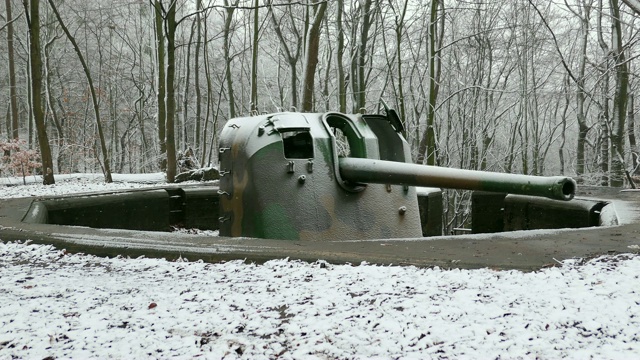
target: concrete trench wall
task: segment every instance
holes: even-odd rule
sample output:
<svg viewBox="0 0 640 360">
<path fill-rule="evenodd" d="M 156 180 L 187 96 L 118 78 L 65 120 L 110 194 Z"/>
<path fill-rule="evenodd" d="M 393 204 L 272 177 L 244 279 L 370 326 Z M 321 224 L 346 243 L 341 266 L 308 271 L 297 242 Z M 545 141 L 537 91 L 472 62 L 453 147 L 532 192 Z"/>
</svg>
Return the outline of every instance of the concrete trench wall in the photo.
<svg viewBox="0 0 640 360">
<path fill-rule="evenodd" d="M 570 201 L 562 201 L 536 197 L 517 195 L 482 192 L 472 192 L 472 233 L 495 233 L 507 231 L 570 228 L 582 228 L 600 226 L 602 222 L 600 216 L 603 209 L 611 203 L 607 201 L 577 198 Z"/>
<path fill-rule="evenodd" d="M 195 228 L 203 230 L 218 230 L 218 189 L 213 187 L 186 187 L 184 188 L 171 188 L 77 196 L 39 200 L 33 201 L 22 222 L 33 223 L 81 226 L 96 228 L 107 228 L 152 231 L 171 231 L 172 227 Z"/>
<path fill-rule="evenodd" d="M 171 187 L 158 189 L 64 197 L 39 200 L 34 200 L 22 222 L 33 223 L 150 231 L 171 231 L 172 227 L 207 230 L 217 230 L 219 221 L 219 196 L 217 187 L 204 186 L 200 187 Z M 494 233 L 506 231 L 521 230 L 567 228 L 576 228 L 598 226 L 600 222 L 599 212 L 609 203 L 602 201 L 577 199 L 567 202 L 532 197 L 480 192 L 473 192 L 472 197 L 472 233 Z M 442 236 L 442 192 L 418 190 L 419 207 L 423 236 Z"/>
</svg>

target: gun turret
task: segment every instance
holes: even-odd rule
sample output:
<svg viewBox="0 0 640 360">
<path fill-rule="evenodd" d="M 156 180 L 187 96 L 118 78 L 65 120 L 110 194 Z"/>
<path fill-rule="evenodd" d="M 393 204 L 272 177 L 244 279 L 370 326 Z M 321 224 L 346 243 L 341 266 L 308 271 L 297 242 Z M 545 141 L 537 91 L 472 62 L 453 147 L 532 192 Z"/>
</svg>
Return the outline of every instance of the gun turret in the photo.
<svg viewBox="0 0 640 360">
<path fill-rule="evenodd" d="M 387 115 L 327 113 L 281 113 L 232 119 L 225 125 L 220 138 L 220 235 L 254 237 L 291 240 L 325 240 L 415 238 L 423 236 L 415 186 L 454 188 L 540 196 L 569 201 L 574 195 L 576 184 L 572 179 L 565 177 L 541 177 L 462 170 L 412 164 L 409 146 L 402 135 L 402 124 L 393 110 L 387 109 Z"/>
</svg>

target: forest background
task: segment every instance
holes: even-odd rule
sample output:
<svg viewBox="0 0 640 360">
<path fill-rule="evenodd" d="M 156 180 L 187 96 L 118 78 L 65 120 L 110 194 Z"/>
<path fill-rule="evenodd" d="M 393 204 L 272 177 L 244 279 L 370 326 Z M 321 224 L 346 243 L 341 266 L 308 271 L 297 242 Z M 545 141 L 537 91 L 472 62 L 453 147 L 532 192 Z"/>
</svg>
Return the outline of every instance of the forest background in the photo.
<svg viewBox="0 0 640 360">
<path fill-rule="evenodd" d="M 380 112 L 382 100 L 398 111 L 416 162 L 450 167 L 537 175 L 566 174 L 575 177 L 579 183 L 609 186 L 633 186 L 640 162 L 637 150 L 634 95 L 638 87 L 635 71 L 638 53 L 640 1 L 632 0 L 353 0 L 296 0 L 120 0 L 106 1 L 66 0 L 4 0 L 0 7 L 0 70 L 0 114 L 3 115 L 0 148 L 4 153 L 2 176 L 39 172 L 47 185 L 54 183 L 57 173 L 102 172 L 109 183 L 112 173 L 140 173 L 166 171 L 168 182 L 174 182 L 179 154 L 191 147 L 202 166 L 217 165 L 217 137 L 227 119 L 259 113 L 283 111 Z"/>
</svg>

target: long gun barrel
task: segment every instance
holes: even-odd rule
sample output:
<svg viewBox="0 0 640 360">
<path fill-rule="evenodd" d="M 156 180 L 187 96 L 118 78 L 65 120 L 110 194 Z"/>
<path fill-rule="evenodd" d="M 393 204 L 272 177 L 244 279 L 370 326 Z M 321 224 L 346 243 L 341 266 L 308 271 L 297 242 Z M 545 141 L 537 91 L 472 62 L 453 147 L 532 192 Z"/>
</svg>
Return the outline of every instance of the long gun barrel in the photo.
<svg viewBox="0 0 640 360">
<path fill-rule="evenodd" d="M 506 193 L 544 197 L 560 200 L 570 200 L 574 197 L 576 186 L 575 181 L 569 177 L 556 176 L 552 177 L 532 176 L 448 168 L 407 163 L 401 162 L 348 157 L 339 159 L 339 168 L 342 178 L 351 182 L 362 183 L 397 184 L 418 186 L 448 188 Z"/>
</svg>

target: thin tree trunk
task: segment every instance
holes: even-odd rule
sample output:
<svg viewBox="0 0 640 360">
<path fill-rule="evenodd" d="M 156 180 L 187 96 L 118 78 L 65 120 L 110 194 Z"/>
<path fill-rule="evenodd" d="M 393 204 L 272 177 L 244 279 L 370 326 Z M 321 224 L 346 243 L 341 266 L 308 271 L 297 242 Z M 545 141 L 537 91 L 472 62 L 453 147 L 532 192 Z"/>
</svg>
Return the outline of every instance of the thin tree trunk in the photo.
<svg viewBox="0 0 640 360">
<path fill-rule="evenodd" d="M 162 5 L 161 0 L 155 0 L 154 4 L 155 16 L 155 29 L 156 41 L 157 63 L 157 118 L 158 133 L 160 156 L 160 167 L 162 171 L 166 171 L 167 167 L 166 154 L 166 144 L 165 140 L 166 134 L 166 118 L 167 114 L 165 101 L 166 91 L 165 56 L 165 52 L 164 37 Z"/>
<path fill-rule="evenodd" d="M 55 184 L 52 156 L 44 117 L 42 95 L 42 62 L 40 40 L 40 31 L 39 0 L 23 0 L 29 31 L 29 53 L 31 77 L 30 85 L 31 91 L 31 106 L 38 137 L 38 140 L 42 162 L 42 167 L 43 185 Z"/>
<path fill-rule="evenodd" d="M 11 0 L 5 0 L 7 19 L 7 49 L 9 73 L 9 84 L 11 116 L 11 137 L 16 140 L 19 139 L 19 117 L 17 97 L 16 80 L 14 53 L 14 48 L 13 44 L 14 40 L 14 36 L 13 21 L 11 9 Z"/>
<path fill-rule="evenodd" d="M 403 84 L 402 57 L 402 52 L 403 46 L 401 46 L 402 42 L 402 35 L 404 24 L 404 19 L 406 12 L 408 4 L 408 0 L 405 0 L 403 6 L 401 14 L 399 18 L 396 15 L 396 27 L 395 31 L 396 39 L 396 54 L 397 70 L 398 92 L 399 116 L 402 122 L 406 122 L 406 110 L 404 98 Z M 406 136 L 406 132 L 404 135 Z"/>
<path fill-rule="evenodd" d="M 167 168 L 166 172 L 167 178 L 167 182 L 174 183 L 177 169 L 176 149 L 175 138 L 175 114 L 176 110 L 175 87 L 175 52 L 176 48 L 175 44 L 176 20 L 176 1 L 173 0 L 169 6 L 166 17 L 167 58 L 166 81 L 166 124 L 165 128 L 166 134 L 165 138 L 167 157 Z"/>
<path fill-rule="evenodd" d="M 64 167 L 65 141 L 65 136 L 63 126 L 58 116 L 55 106 L 55 100 L 51 88 L 51 76 L 49 58 L 49 51 L 56 38 L 55 37 L 45 44 L 44 51 L 44 69 L 45 75 L 44 79 L 45 93 L 47 97 L 47 102 L 57 134 L 58 155 L 56 159 L 58 171 L 62 173 Z"/>
<path fill-rule="evenodd" d="M 564 150 L 566 142 L 567 117 L 567 113 L 569 108 L 570 103 L 569 86 L 569 78 L 567 75 L 565 82 L 565 102 L 562 113 L 561 118 L 561 142 L 558 149 L 558 153 L 560 166 L 560 175 L 565 175 L 565 163 Z"/>
<path fill-rule="evenodd" d="M 344 31 L 342 19 L 344 8 L 344 0 L 337 0 L 337 12 L 336 16 L 337 28 L 337 37 L 336 62 L 337 72 L 338 80 L 337 78 L 339 112 L 346 113 L 346 103 L 347 95 L 346 90 L 347 86 L 345 78 L 343 58 L 344 48 L 345 50 L 344 39 Z"/>
<path fill-rule="evenodd" d="M 612 53 L 615 63 L 615 88 L 613 102 L 613 112 L 611 138 L 611 142 L 613 154 L 612 159 L 610 186 L 614 187 L 622 187 L 624 184 L 625 173 L 624 162 L 624 137 L 628 92 L 629 76 L 623 44 L 620 14 L 618 0 L 610 0 L 611 9 L 612 33 Z"/>
<path fill-rule="evenodd" d="M 359 112 L 363 112 L 366 107 L 366 88 L 365 71 L 367 56 L 366 57 L 367 46 L 371 24 L 371 19 L 370 12 L 372 4 L 372 0 L 364 0 L 363 9 L 361 10 L 362 24 L 357 51 L 357 68 L 355 73 L 357 86 L 356 95 L 356 110 Z"/>
<path fill-rule="evenodd" d="M 204 127 L 202 136 L 201 157 L 200 165 L 204 167 L 209 166 L 210 158 L 210 151 L 209 154 L 209 161 L 207 161 L 207 139 L 208 123 L 212 117 L 211 112 L 213 89 L 211 78 L 211 71 L 209 63 L 209 52 L 208 43 L 205 41 L 203 49 L 203 57 L 205 76 L 207 86 L 206 97 L 206 109 L 204 119 Z M 212 121 L 212 144 L 217 133 L 216 132 L 215 123 L 217 119 L 217 113 L 215 117 Z M 204 39 L 208 39 L 208 27 L 206 21 L 204 24 Z M 218 109 L 219 107 L 219 101 L 218 103 Z"/>
<path fill-rule="evenodd" d="M 257 83 L 258 49 L 259 23 L 259 0 L 255 0 L 254 5 L 253 33 L 252 46 L 252 59 L 251 76 L 251 107 L 250 107 L 252 114 L 258 113 L 258 102 Z"/>
<path fill-rule="evenodd" d="M 230 39 L 231 25 L 233 18 L 233 14 L 239 0 L 236 0 L 234 4 L 229 4 L 229 0 L 225 0 L 225 22 L 223 34 L 224 41 L 223 50 L 225 65 L 225 76 L 227 85 L 227 89 L 229 108 L 229 118 L 234 118 L 236 117 L 234 89 L 233 84 L 233 80 L 231 72 L 231 62 L 232 60 L 230 54 Z"/>
<path fill-rule="evenodd" d="M 308 43 L 307 45 L 303 88 L 302 110 L 306 112 L 312 112 L 314 107 L 313 94 L 315 85 L 315 73 L 318 61 L 319 43 L 321 26 L 327 6 L 327 2 L 321 2 L 318 6 L 312 25 L 309 27 L 307 39 Z"/>
<path fill-rule="evenodd" d="M 195 51 L 194 72 L 195 102 L 195 122 L 196 120 L 195 129 L 194 140 L 196 152 L 200 154 L 203 159 L 206 152 L 206 146 L 201 146 L 201 135 L 202 119 L 200 79 L 200 53 L 202 38 L 202 28 L 200 13 L 198 12 L 196 15 L 197 28 L 196 33 L 196 46 Z M 202 6 L 201 0 L 196 0 L 196 10 L 200 11 Z"/>
<path fill-rule="evenodd" d="M 432 165 L 436 165 L 436 150 L 435 127 L 435 108 L 437 99 L 439 75 L 439 51 L 436 46 L 438 42 L 437 35 L 438 26 L 437 22 L 438 20 L 437 13 L 440 0 L 432 0 L 431 9 L 429 31 L 429 104 L 427 114 L 427 123 L 419 146 L 417 162 Z"/>
<path fill-rule="evenodd" d="M 187 44 L 186 57 L 185 76 L 183 88 L 184 89 L 183 102 L 183 110 L 182 108 L 183 116 L 183 129 L 182 133 L 183 139 L 182 144 L 183 142 L 184 149 L 192 144 L 189 141 L 187 128 L 188 118 L 189 90 L 191 74 L 191 48 L 193 41 L 193 37 L 195 33 L 196 24 L 194 22 L 192 25 L 188 43 Z M 197 67 L 198 61 L 197 56 L 193 64 Z M 196 145 L 195 149 L 197 150 L 197 138 L 193 138 Z M 195 97 L 198 102 L 197 98 L 199 94 Z M 195 132 L 198 133 L 197 129 Z M 196 117 L 196 122 L 198 121 Z"/>
<path fill-rule="evenodd" d="M 640 155 L 638 152 L 638 147 L 636 139 L 635 130 L 634 98 L 633 94 L 629 94 L 628 101 L 628 110 L 627 117 L 628 133 L 630 150 L 632 162 L 632 174 L 637 175 L 640 171 Z"/>
</svg>

